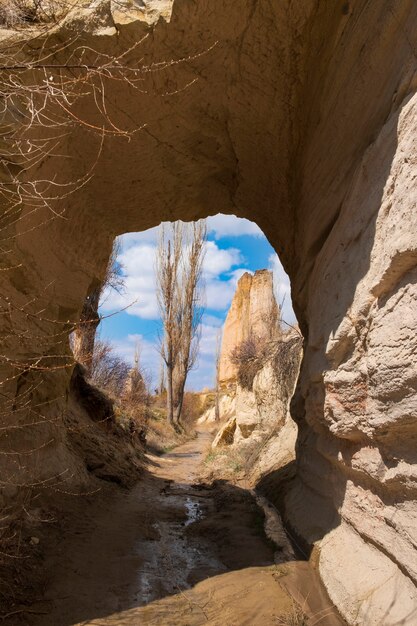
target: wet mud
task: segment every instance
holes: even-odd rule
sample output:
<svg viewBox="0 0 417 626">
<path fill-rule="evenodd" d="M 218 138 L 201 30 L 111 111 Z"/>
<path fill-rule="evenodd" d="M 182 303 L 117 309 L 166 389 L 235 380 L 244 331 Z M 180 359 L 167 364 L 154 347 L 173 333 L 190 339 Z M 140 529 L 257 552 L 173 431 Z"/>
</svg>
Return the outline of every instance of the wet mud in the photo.
<svg viewBox="0 0 417 626">
<path fill-rule="evenodd" d="M 309 564 L 296 562 L 277 513 L 265 499 L 250 491 L 220 480 L 209 484 L 199 483 L 199 469 L 213 436 L 202 430 L 196 438 L 162 457 L 150 456 L 147 474 L 130 492 L 109 491 L 98 500 L 79 504 L 61 527 L 60 535 L 47 551 L 45 566 L 50 574 L 44 594 L 20 623 L 36 626 L 137 626 L 141 625 L 194 626 L 205 624 L 227 626 L 273 626 L 281 616 L 291 613 L 295 604 L 302 605 L 312 624 L 315 615 L 321 615 L 320 626 L 336 626 L 342 623 L 330 605 L 316 573 Z"/>
</svg>

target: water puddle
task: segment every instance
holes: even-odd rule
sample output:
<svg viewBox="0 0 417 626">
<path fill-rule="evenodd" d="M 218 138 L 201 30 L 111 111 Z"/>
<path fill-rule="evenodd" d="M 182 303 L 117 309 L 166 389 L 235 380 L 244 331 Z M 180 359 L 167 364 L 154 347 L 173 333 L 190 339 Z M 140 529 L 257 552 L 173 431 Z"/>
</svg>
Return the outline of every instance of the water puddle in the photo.
<svg viewBox="0 0 417 626">
<path fill-rule="evenodd" d="M 143 558 L 143 565 L 138 573 L 137 587 L 135 591 L 135 599 L 139 606 L 143 606 L 168 595 L 174 594 L 191 588 L 197 580 L 201 580 L 209 576 L 227 571 L 225 567 L 213 553 L 213 545 L 200 536 L 196 537 L 187 533 L 187 528 L 204 517 L 206 511 L 201 502 L 198 493 L 194 497 L 192 485 L 186 484 L 177 485 L 165 489 L 160 499 L 162 517 L 167 518 L 158 520 L 153 526 L 158 535 L 158 539 L 140 541 L 136 547 L 137 553 Z"/>
<path fill-rule="evenodd" d="M 200 503 L 196 500 L 189 496 L 186 497 L 185 503 L 185 507 L 187 518 L 185 522 L 185 527 L 186 527 L 202 518 L 203 516 L 203 512 Z"/>
</svg>

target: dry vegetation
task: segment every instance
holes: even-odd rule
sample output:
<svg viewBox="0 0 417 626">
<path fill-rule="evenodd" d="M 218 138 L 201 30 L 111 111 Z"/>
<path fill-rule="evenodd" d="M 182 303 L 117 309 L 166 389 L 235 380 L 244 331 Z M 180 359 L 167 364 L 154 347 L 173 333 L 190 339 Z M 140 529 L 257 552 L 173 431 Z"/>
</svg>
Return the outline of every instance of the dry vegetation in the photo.
<svg viewBox="0 0 417 626">
<path fill-rule="evenodd" d="M 230 359 L 233 364 L 237 366 L 238 370 L 238 383 L 245 389 L 252 390 L 254 379 L 258 371 L 262 368 L 271 352 L 272 346 L 271 341 L 255 335 L 252 335 L 236 346 L 231 355 Z"/>
<path fill-rule="evenodd" d="M 167 418 L 166 401 L 166 391 L 155 395 L 150 393 L 151 379 L 147 372 L 140 366 L 139 358 L 133 368 L 116 354 L 108 342 L 98 339 L 95 342 L 93 357 L 91 363 L 90 382 L 108 398 L 112 405 L 112 418 L 116 424 L 132 437 L 137 436 L 144 445 L 150 450 L 157 453 L 164 453 L 195 436 L 194 426 L 196 419 L 201 415 L 201 404 L 200 395 L 190 392 L 185 392 L 182 409 L 181 430 L 174 427 Z"/>
<path fill-rule="evenodd" d="M 166 408 L 166 392 L 152 398 L 147 427 L 147 446 L 149 450 L 158 454 L 168 452 L 178 445 L 187 441 L 195 437 L 195 422 L 201 414 L 201 403 L 199 394 L 189 392 L 185 392 L 184 396 L 181 422 L 182 428 L 180 431 L 172 426 L 167 419 Z"/>
<path fill-rule="evenodd" d="M 75 2 L 68 0 L 2 0 L 0 7 L 0 24 L 9 28 L 22 26 L 37 23 L 44 23 L 56 21 L 64 15 Z"/>
<path fill-rule="evenodd" d="M 284 334 L 280 334 L 276 339 L 268 340 L 266 338 L 252 335 L 247 339 L 241 342 L 233 351 L 230 358 L 231 362 L 237 366 L 237 371 L 238 383 L 245 389 L 252 391 L 255 376 L 264 366 L 268 360 L 272 360 L 274 364 L 274 369 L 278 376 L 281 376 L 282 381 L 292 379 L 295 374 L 295 369 L 298 368 L 298 353 L 293 349 L 295 345 L 301 345 L 302 340 L 300 334 L 291 330 Z"/>
<path fill-rule="evenodd" d="M 292 608 L 290 613 L 282 616 L 278 616 L 275 622 L 277 626 L 307 626 L 309 622 L 307 616 L 301 608 L 297 604 L 293 603 Z"/>
</svg>

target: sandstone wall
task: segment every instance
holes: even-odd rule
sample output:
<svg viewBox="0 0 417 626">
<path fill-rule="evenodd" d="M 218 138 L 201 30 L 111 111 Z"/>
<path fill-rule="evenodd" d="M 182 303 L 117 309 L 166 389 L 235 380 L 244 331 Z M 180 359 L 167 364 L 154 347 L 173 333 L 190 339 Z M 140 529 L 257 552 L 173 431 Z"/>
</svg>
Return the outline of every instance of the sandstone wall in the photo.
<svg viewBox="0 0 417 626">
<path fill-rule="evenodd" d="M 223 406 L 228 407 L 227 399 L 233 401 L 233 413 L 220 416 L 227 420 L 212 443 L 213 448 L 226 445 L 230 446 L 239 454 L 245 464 L 246 476 L 253 484 L 261 477 L 284 466 L 294 460 L 297 428 L 289 412 L 289 406 L 297 380 L 302 353 L 302 338 L 294 331 L 282 335 L 279 341 L 275 341 L 268 356 L 255 375 L 250 389 L 237 384 L 227 393 L 223 397 Z"/>
<path fill-rule="evenodd" d="M 34 39 L 25 53 L 17 44 L 18 57 L 38 59 L 46 44 L 60 64 L 85 46 L 84 67 L 97 61 L 92 49 L 111 55 L 125 53 L 121 62 L 139 68 L 140 84 L 101 76 L 95 94 L 64 104 L 71 111 L 54 152 L 24 168 L 10 147 L 13 130 L 19 134 L 26 109 L 9 106 L 1 117 L 9 135 L 2 137 L 2 183 L 30 180 L 55 182 L 47 203 L 34 211 L 33 201 L 24 194 L 3 222 L 5 258 L 1 274 L 2 340 L 2 445 L 1 466 L 5 502 L 17 497 L 22 476 L 37 470 L 37 481 L 65 476 L 75 484 L 80 475 L 60 418 L 66 409 L 71 363 L 65 360 L 67 335 L 92 281 L 103 276 L 114 236 L 127 231 L 145 229 L 167 219 L 193 219 L 223 211 L 256 220 L 278 252 L 292 282 L 292 299 L 305 339 L 305 354 L 292 412 L 298 424 L 297 478 L 286 502 L 286 517 L 300 536 L 321 546 L 320 569 L 330 595 L 351 624 L 415 624 L 417 570 L 416 505 L 416 262 L 417 4 L 412 0 L 381 2 L 324 0 L 320 2 L 214 1 L 164 3 L 160 21 L 155 3 L 145 3 L 149 10 L 125 15 L 103 0 L 69 14 L 66 20 Z M 34 120 L 19 139 L 23 150 L 27 139 L 43 140 L 48 132 Z M 29 70 L 19 77 L 28 84 L 45 82 L 45 69 Z M 82 180 L 74 190 L 56 193 L 58 186 Z M 104 102 L 111 125 L 96 105 Z M 9 34 L 2 33 L 2 51 Z M 139 50 L 134 44 L 146 36 Z"/>
<path fill-rule="evenodd" d="M 240 279 L 225 321 L 222 339 L 219 370 L 219 381 L 221 385 L 236 381 L 237 373 L 236 365 L 231 361 L 230 357 L 235 347 L 251 336 L 263 338 L 270 340 L 276 335 L 279 315 L 279 311 L 274 294 L 272 272 L 267 270 L 257 270 L 253 276 L 246 272 Z"/>
</svg>

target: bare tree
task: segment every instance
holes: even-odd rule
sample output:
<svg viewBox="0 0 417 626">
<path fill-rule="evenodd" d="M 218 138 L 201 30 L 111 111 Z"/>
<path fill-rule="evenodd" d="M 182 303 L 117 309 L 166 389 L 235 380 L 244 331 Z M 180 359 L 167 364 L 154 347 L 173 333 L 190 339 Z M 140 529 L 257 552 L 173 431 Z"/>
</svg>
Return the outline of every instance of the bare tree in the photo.
<svg viewBox="0 0 417 626">
<path fill-rule="evenodd" d="M 144 378 L 143 372 L 140 363 L 140 344 L 138 340 L 136 343 L 134 359 L 134 365 L 129 371 L 125 384 L 124 393 L 124 399 L 133 404 L 144 404 L 147 399 L 147 387 Z"/>
<path fill-rule="evenodd" d="M 109 342 L 99 338 L 95 341 L 92 359 L 90 369 L 90 379 L 92 383 L 114 398 L 118 398 L 123 394 L 129 374 L 130 368 L 128 364 L 114 352 L 113 348 Z"/>
<path fill-rule="evenodd" d="M 179 287 L 180 317 L 180 343 L 179 352 L 174 372 L 174 422 L 177 426 L 180 422 L 184 396 L 185 384 L 189 373 L 195 364 L 198 356 L 200 338 L 201 320 L 203 309 L 202 268 L 205 254 L 205 243 L 207 235 L 207 229 L 205 220 L 200 220 L 189 225 L 183 230 L 184 250 Z"/>
<path fill-rule="evenodd" d="M 168 233 L 166 225 L 161 226 L 156 266 L 158 299 L 163 327 L 163 336 L 160 347 L 166 370 L 167 404 L 167 417 L 169 422 L 176 426 L 179 426 L 183 402 L 186 379 L 197 358 L 199 342 L 199 333 L 202 311 L 202 301 L 201 278 L 205 247 L 206 231 L 206 222 L 201 220 L 192 224 L 173 222 Z"/>
<path fill-rule="evenodd" d="M 182 231 L 183 223 L 176 222 L 171 225 L 171 230 L 168 234 L 166 226 L 162 224 L 160 228 L 159 239 L 156 262 L 157 294 L 163 328 L 163 337 L 160 342 L 160 351 L 166 367 L 167 409 L 167 418 L 170 423 L 174 424 L 173 379 L 173 373 L 177 361 L 180 343 L 180 308 L 179 287 L 182 256 Z"/>
<path fill-rule="evenodd" d="M 106 273 L 102 282 L 97 279 L 92 284 L 84 302 L 79 321 L 73 333 L 72 346 L 75 360 L 82 364 L 86 368 L 88 376 L 91 374 L 92 362 L 94 351 L 94 345 L 97 328 L 100 322 L 100 317 L 98 311 L 101 297 L 106 288 L 110 288 L 120 291 L 123 287 L 123 277 L 120 272 L 120 264 L 116 261 L 120 251 L 120 241 L 116 239 L 113 246 L 111 255 L 107 266 Z"/>
</svg>

